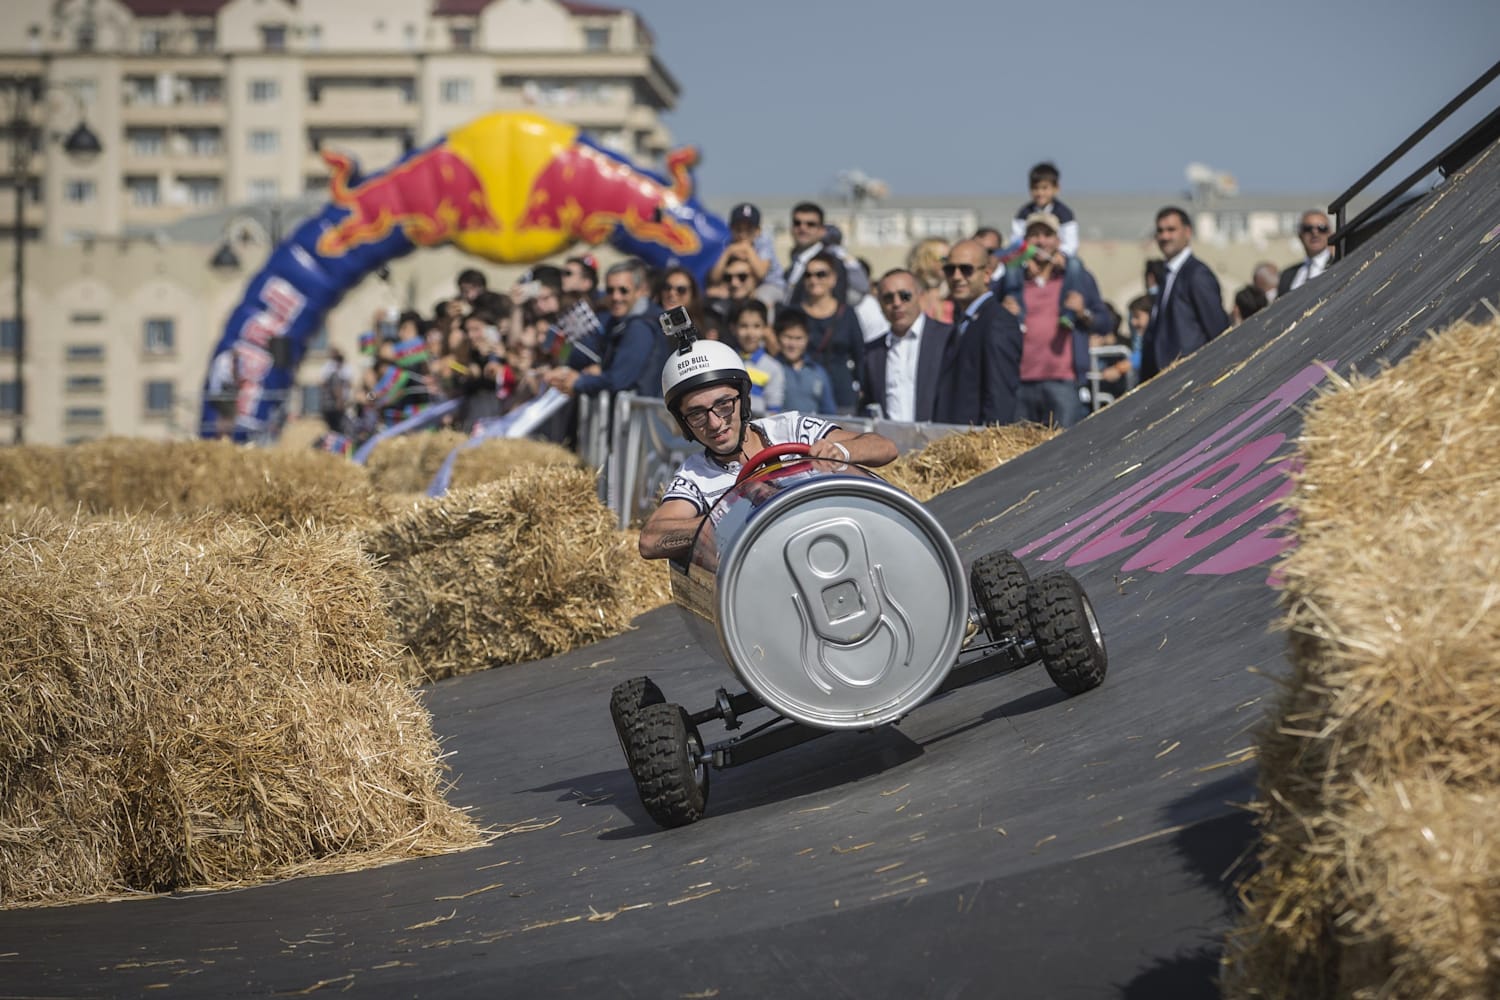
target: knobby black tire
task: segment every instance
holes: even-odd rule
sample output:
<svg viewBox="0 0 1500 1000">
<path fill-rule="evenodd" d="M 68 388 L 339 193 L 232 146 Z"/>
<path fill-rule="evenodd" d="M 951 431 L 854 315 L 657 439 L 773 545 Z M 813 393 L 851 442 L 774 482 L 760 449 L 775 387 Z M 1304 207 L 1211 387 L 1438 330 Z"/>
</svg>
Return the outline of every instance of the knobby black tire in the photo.
<svg viewBox="0 0 1500 1000">
<path fill-rule="evenodd" d="M 651 704 L 637 712 L 630 734 L 630 753 L 634 758 L 632 770 L 642 802 L 652 819 L 664 827 L 677 827 L 695 822 L 704 815 L 708 792 L 708 766 L 698 764 L 696 758 L 703 752 L 701 738 L 681 707 L 674 704 Z"/>
<path fill-rule="evenodd" d="M 628 765 L 633 766 L 627 735 L 632 727 L 640 710 L 649 705 L 665 703 L 665 697 L 657 685 L 646 676 L 637 676 L 621 682 L 614 687 L 610 700 L 610 711 L 617 735 Z"/>
<path fill-rule="evenodd" d="M 1033 625 L 1029 612 L 1028 595 L 1030 578 L 1022 563 L 1008 551 L 997 550 L 978 557 L 970 569 L 970 584 L 975 600 L 986 621 L 986 633 L 991 641 L 1000 641 L 1008 637 L 1014 637 L 1023 641 L 1033 636 Z"/>
<path fill-rule="evenodd" d="M 1053 683 L 1067 695 L 1077 695 L 1096 688 L 1103 682 L 1107 669 L 1107 654 L 1092 606 L 1082 587 L 1071 574 L 1059 571 L 1046 574 L 1032 583 L 1029 602 L 1030 614 L 1043 664 Z"/>
</svg>

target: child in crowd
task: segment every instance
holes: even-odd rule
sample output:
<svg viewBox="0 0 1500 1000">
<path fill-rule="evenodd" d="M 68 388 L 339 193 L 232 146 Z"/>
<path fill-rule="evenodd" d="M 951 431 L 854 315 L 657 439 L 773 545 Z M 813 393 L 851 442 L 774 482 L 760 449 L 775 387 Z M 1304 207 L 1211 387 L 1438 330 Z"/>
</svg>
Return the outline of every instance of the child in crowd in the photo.
<svg viewBox="0 0 1500 1000">
<path fill-rule="evenodd" d="M 1061 252 L 1070 257 L 1078 255 L 1079 228 L 1073 211 L 1057 198 L 1060 188 L 1060 174 L 1058 168 L 1050 162 L 1041 162 L 1031 168 L 1028 179 L 1031 201 L 1018 210 L 1011 223 L 1011 244 L 1018 243 L 1025 239 L 1026 219 L 1036 212 L 1046 212 L 1056 216 L 1059 222 L 1058 234 Z"/>
<path fill-rule="evenodd" d="M 783 405 L 786 410 L 809 414 L 834 414 L 836 410 L 831 381 L 826 371 L 818 364 L 806 359 L 809 337 L 806 318 L 798 309 L 786 308 L 778 310 L 774 326 L 784 377 L 784 392 Z"/>
<path fill-rule="evenodd" d="M 781 412 L 784 406 L 785 378 L 782 366 L 766 347 L 770 330 L 767 305 L 758 299 L 747 299 L 737 304 L 732 320 L 736 337 L 751 380 L 751 410 L 753 417 Z"/>
</svg>

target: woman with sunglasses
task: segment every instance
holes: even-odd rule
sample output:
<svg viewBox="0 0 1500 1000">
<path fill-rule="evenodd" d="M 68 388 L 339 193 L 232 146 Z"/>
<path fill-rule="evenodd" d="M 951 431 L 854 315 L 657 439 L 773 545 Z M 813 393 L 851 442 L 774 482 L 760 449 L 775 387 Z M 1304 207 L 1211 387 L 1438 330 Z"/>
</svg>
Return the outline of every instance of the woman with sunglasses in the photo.
<svg viewBox="0 0 1500 1000">
<path fill-rule="evenodd" d="M 829 251 L 821 251 L 809 260 L 799 283 L 801 308 L 808 318 L 808 357 L 828 371 L 838 412 L 853 413 L 857 405 L 860 391 L 859 377 L 864 361 L 864 335 L 856 314 L 835 292 L 840 263 Z"/>
<path fill-rule="evenodd" d="M 685 307 L 696 328 L 706 338 L 712 340 L 731 340 L 733 335 L 726 337 L 724 333 L 725 328 L 720 317 L 707 309 L 696 278 L 692 272 L 681 266 L 672 266 L 661 272 L 653 288 L 653 298 L 664 311 L 680 306 Z M 737 350 L 739 345 L 731 343 Z"/>
</svg>

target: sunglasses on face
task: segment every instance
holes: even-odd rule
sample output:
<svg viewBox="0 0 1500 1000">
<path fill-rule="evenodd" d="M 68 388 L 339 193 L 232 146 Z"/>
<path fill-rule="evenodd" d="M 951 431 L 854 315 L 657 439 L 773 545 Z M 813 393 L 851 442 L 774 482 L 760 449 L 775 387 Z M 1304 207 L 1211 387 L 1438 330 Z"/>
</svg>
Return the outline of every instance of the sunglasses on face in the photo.
<svg viewBox="0 0 1500 1000">
<path fill-rule="evenodd" d="M 678 295 L 687 295 L 691 293 L 692 289 L 690 285 L 684 284 L 672 284 L 670 283 L 664 286 L 664 291 Z"/>
<path fill-rule="evenodd" d="M 613 296 L 629 296 L 634 294 L 634 289 L 626 286 L 607 286 L 606 290 L 608 295 Z"/>
<path fill-rule="evenodd" d="M 749 280 L 752 276 L 750 272 L 725 272 L 726 279 L 731 282 L 745 281 Z"/>
<path fill-rule="evenodd" d="M 795 228 L 814 228 L 819 225 L 818 221 L 814 219 L 802 219 L 794 218 L 791 225 Z"/>
<path fill-rule="evenodd" d="M 910 302 L 914 297 L 914 293 L 906 289 L 899 289 L 890 292 L 882 293 L 879 298 L 880 302 L 885 305 L 894 305 L 898 300 L 902 302 Z"/>
<path fill-rule="evenodd" d="M 825 280 L 832 277 L 832 271 L 825 269 L 818 269 L 816 270 L 810 269 L 806 271 L 806 276 L 811 279 Z"/>
<path fill-rule="evenodd" d="M 1326 234 L 1330 232 L 1330 226 L 1327 224 L 1303 224 L 1300 228 L 1300 232 L 1303 234 L 1317 233 Z"/>
<path fill-rule="evenodd" d="M 739 403 L 739 396 L 728 396 L 717 401 L 707 408 L 695 408 L 691 410 L 684 411 L 682 415 L 684 421 L 692 430 L 703 430 L 708 426 L 710 414 L 718 418 L 719 422 L 726 423 L 731 419 Z"/>
<path fill-rule="evenodd" d="M 942 273 L 946 276 L 951 278 L 956 274 L 962 275 L 965 278 L 970 278 L 974 273 L 977 267 L 973 264 L 967 263 L 944 263 L 942 266 Z"/>
</svg>

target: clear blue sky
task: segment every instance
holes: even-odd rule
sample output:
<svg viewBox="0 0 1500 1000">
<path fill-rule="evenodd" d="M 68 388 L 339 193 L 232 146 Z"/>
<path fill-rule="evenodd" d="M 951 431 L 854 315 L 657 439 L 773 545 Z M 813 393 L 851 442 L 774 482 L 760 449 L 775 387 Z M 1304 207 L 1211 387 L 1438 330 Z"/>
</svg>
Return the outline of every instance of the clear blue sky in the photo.
<svg viewBox="0 0 1500 1000">
<path fill-rule="evenodd" d="M 704 149 L 698 184 L 704 195 L 823 193 L 840 170 L 858 168 L 887 182 L 894 194 L 1003 194 L 1024 191 L 1026 168 L 1041 158 L 1059 162 L 1065 192 L 1152 193 L 1181 190 L 1185 164 L 1196 160 L 1234 175 L 1245 193 L 1340 192 L 1500 57 L 1500 0 L 1238 0 L 1055 1 L 1049 4 L 949 0 L 721 3 L 716 0 L 618 0 L 643 14 L 656 37 L 658 55 L 682 85 L 682 100 L 666 119 L 676 141 Z M 1499 86 L 1484 93 L 1483 112 L 1500 103 Z"/>
</svg>

